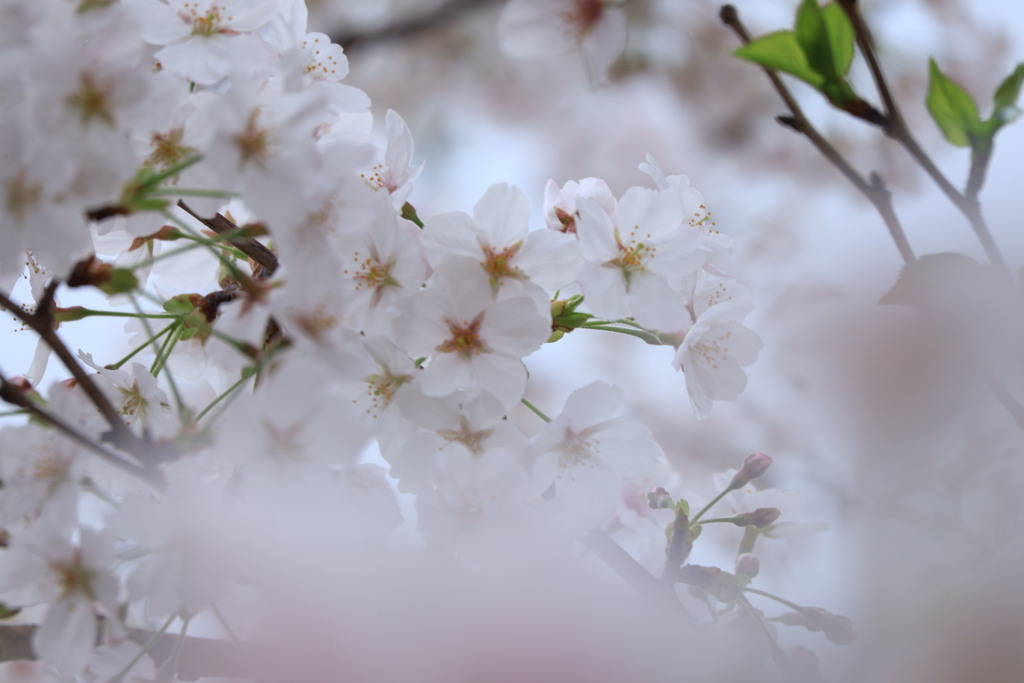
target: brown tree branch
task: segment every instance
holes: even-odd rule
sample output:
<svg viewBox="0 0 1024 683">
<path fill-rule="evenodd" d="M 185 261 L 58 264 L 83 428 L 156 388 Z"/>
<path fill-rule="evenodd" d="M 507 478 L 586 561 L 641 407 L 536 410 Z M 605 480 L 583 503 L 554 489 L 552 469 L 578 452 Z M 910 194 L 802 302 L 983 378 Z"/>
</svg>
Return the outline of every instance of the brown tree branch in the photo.
<svg viewBox="0 0 1024 683">
<path fill-rule="evenodd" d="M 909 263 L 916 258 L 893 207 L 891 195 L 878 173 L 872 173 L 870 181 L 866 179 L 848 163 L 845 159 L 813 126 L 776 72 L 767 68 L 763 68 L 770 81 L 791 112 L 791 116 L 778 117 L 780 123 L 804 135 L 831 164 L 873 204 L 885 223 L 904 262 Z M 750 35 L 742 23 L 735 6 L 725 4 L 720 10 L 720 18 L 740 39 L 744 46 L 752 41 Z"/>
<path fill-rule="evenodd" d="M 908 127 L 888 84 L 878 59 L 873 38 L 856 0 L 840 0 L 839 4 L 848 17 L 853 27 L 857 43 L 864 55 L 885 108 L 885 120 L 879 124 L 888 135 L 899 142 L 927 173 L 960 212 L 964 215 L 975 232 L 989 260 L 1008 280 L 1012 280 L 1009 269 L 987 225 L 977 197 L 983 178 L 989 155 L 984 155 L 973 163 L 966 193 L 961 193 L 945 176 L 916 140 Z"/>
<path fill-rule="evenodd" d="M 377 28 L 359 31 L 339 31 L 331 34 L 331 41 L 340 45 L 347 51 L 353 48 L 386 41 L 404 39 L 454 21 L 459 15 L 495 4 L 502 0 L 448 0 L 432 10 L 410 17 L 398 20 Z"/>
<path fill-rule="evenodd" d="M 178 206 L 212 230 L 223 237 L 231 244 L 262 267 L 263 271 L 260 275 L 261 278 L 268 278 L 275 272 L 279 264 L 276 255 L 263 244 L 252 238 L 242 235 L 241 228 L 220 213 L 215 214 L 212 218 L 205 218 L 199 215 L 183 201 L 179 201 Z"/>
<path fill-rule="evenodd" d="M 22 389 L 0 374 L 0 399 L 24 409 L 39 419 L 52 426 L 73 442 L 92 452 L 108 463 L 143 480 L 157 488 L 161 487 L 161 477 L 156 469 L 141 467 L 104 448 L 66 422 L 42 408 L 29 398 Z"/>
<path fill-rule="evenodd" d="M 120 449 L 132 454 L 145 462 L 154 445 L 137 437 L 125 424 L 117 410 L 96 384 L 57 334 L 49 305 L 38 308 L 35 313 L 29 313 L 0 291 L 0 307 L 8 311 L 36 333 L 51 349 L 67 368 L 110 427 L 110 431 L 104 436 L 108 441 Z M 56 283 L 52 281 L 48 287 L 49 294 L 42 297 L 41 302 L 53 301 L 51 288 L 56 289 Z"/>
</svg>

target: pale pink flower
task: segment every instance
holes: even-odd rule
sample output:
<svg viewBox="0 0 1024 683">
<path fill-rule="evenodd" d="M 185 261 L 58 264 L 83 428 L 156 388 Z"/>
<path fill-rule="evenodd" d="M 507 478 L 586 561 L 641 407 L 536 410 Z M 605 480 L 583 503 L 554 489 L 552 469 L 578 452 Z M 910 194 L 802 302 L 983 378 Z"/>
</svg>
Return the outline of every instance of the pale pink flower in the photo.
<svg viewBox="0 0 1024 683">
<path fill-rule="evenodd" d="M 469 395 L 462 391 L 440 398 L 427 396 L 420 391 L 414 389 L 404 391 L 396 397 L 396 401 L 403 417 L 409 423 L 398 427 L 404 434 L 398 439 L 389 438 L 381 442 L 381 452 L 391 465 L 391 474 L 400 480 L 401 489 L 420 493 L 442 483 L 443 479 L 437 472 L 439 460 L 452 453 L 465 454 L 476 459 L 512 460 L 525 472 L 526 467 L 521 457 L 526 448 L 526 437 L 506 419 L 507 409 L 492 394 Z"/>
<path fill-rule="evenodd" d="M 413 165 L 414 142 L 411 131 L 401 116 L 390 108 L 385 115 L 387 138 L 383 161 L 375 164 L 369 174 L 362 175 L 367 184 L 375 190 L 383 190 L 390 195 L 392 205 L 398 210 L 402 207 L 413 190 L 413 183 L 422 171 L 423 163 Z"/>
<path fill-rule="evenodd" d="M 79 483 L 85 472 L 85 466 L 77 446 L 53 430 L 30 424 L 5 427 L 0 433 L 0 451 L 4 454 L 0 461 L 0 478 L 3 482 L 3 492 L 0 496 L 0 525 L 6 526 L 43 515 L 50 525 L 69 529 L 77 518 Z"/>
<path fill-rule="evenodd" d="M 396 340 L 412 357 L 425 357 L 430 359 L 420 379 L 423 392 L 431 396 L 444 396 L 461 389 L 470 393 L 491 392 L 507 407 L 521 400 L 528 375 L 521 359 L 541 346 L 550 334 L 550 316 L 541 315 L 532 299 L 519 297 L 497 302 L 492 300 L 490 286 L 478 263 L 465 257 L 452 256 L 438 265 L 425 290 L 402 301 L 394 324 Z"/>
<path fill-rule="evenodd" d="M 143 24 L 141 36 L 147 43 L 165 46 L 156 52 L 155 57 L 163 67 L 200 85 L 211 85 L 241 68 L 251 68 L 251 64 L 268 60 L 269 52 L 265 43 L 251 34 L 269 22 L 277 5 L 277 0 L 169 0 L 165 3 L 157 0 L 136 0 L 135 4 Z"/>
<path fill-rule="evenodd" d="M 562 411 L 533 441 L 534 474 L 538 482 L 545 486 L 554 483 L 556 496 L 573 515 L 585 515 L 594 524 L 603 524 L 614 512 L 619 502 L 623 477 L 642 475 L 653 467 L 663 456 L 660 448 L 647 428 L 634 420 L 619 415 L 624 405 L 624 396 L 619 388 L 599 382 L 595 382 L 574 392 L 567 400 Z"/>
<path fill-rule="evenodd" d="M 736 398 L 746 385 L 747 379 L 742 367 L 753 363 L 762 347 L 762 342 L 756 333 L 742 325 L 742 320 L 750 310 L 750 306 L 729 302 L 715 305 L 703 312 L 688 331 L 676 351 L 673 365 L 684 372 L 688 392 L 696 415 L 701 418 L 709 414 L 713 400 L 730 400 Z"/>
<path fill-rule="evenodd" d="M 559 57 L 577 49 L 582 54 L 592 81 L 597 86 L 607 81 L 607 70 L 626 46 L 626 20 L 623 11 L 607 0 L 511 0 L 503 10 L 498 22 L 499 45 L 506 54 L 513 57 Z"/>
<path fill-rule="evenodd" d="M 40 523 L 14 537 L 9 548 L 3 550 L 3 560 L 0 564 L 0 602 L 13 608 L 47 603 L 47 611 L 33 637 L 33 648 L 41 660 L 67 675 L 76 676 L 86 665 L 97 639 L 97 615 L 101 614 L 116 623 L 118 581 L 109 570 L 115 559 L 112 539 L 108 532 L 78 529 L 79 543 L 72 543 L 67 534 L 45 523 Z"/>
<path fill-rule="evenodd" d="M 449 255 L 465 256 L 476 260 L 488 278 L 492 292 L 497 299 L 525 296 L 535 299 L 542 310 L 548 309 L 549 298 L 540 288 L 551 290 L 562 288 L 572 282 L 581 265 L 578 242 L 571 236 L 547 230 L 528 231 L 529 206 L 526 196 L 517 188 L 504 184 L 494 184 L 474 206 L 473 218 L 461 212 L 446 213 L 428 220 L 423 229 L 424 248 L 430 262 L 437 263 Z"/>
<path fill-rule="evenodd" d="M 577 231 L 582 247 L 585 265 L 578 279 L 589 308 L 597 315 L 612 319 L 632 317 L 643 327 L 665 332 L 685 330 L 691 322 L 683 292 L 687 278 L 703 264 L 707 255 L 700 248 L 700 234 L 683 223 L 682 209 L 675 194 L 634 187 L 625 192 L 611 217 L 596 202 L 583 198 L 578 199 L 580 217 L 577 223 Z"/>
<path fill-rule="evenodd" d="M 610 189 L 604 180 L 597 178 L 584 178 L 578 181 L 569 180 L 560 189 L 554 180 L 549 180 L 545 186 L 544 207 L 545 220 L 549 229 L 567 233 L 575 233 L 578 215 L 577 202 L 579 198 L 586 198 L 597 202 L 610 217 L 614 214 L 616 201 Z"/>
</svg>

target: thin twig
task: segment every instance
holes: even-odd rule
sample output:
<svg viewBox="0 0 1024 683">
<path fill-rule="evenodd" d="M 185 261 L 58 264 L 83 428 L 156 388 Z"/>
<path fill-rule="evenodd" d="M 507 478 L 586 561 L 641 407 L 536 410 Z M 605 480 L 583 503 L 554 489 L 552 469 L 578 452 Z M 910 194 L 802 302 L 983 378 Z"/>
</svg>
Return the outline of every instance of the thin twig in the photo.
<svg viewBox="0 0 1024 683">
<path fill-rule="evenodd" d="M 669 608 L 692 623 L 693 619 L 678 600 L 674 592 L 673 584 L 663 583 L 653 576 L 605 532 L 595 529 L 582 540 L 585 546 L 642 595 L 658 599 Z"/>
<path fill-rule="evenodd" d="M 336 32 L 331 35 L 331 41 L 340 45 L 346 50 L 374 43 L 408 38 L 414 35 L 451 22 L 462 13 L 496 4 L 499 0 L 450 0 L 429 11 L 412 17 L 399 20 L 374 29 L 348 32 Z"/>
<path fill-rule="evenodd" d="M 961 193 L 945 176 L 915 139 L 905 121 L 893 96 L 879 62 L 871 32 L 859 9 L 858 0 L 840 0 L 839 4 L 847 15 L 853 27 L 857 43 L 864 55 L 885 108 L 885 120 L 879 124 L 888 135 L 901 143 L 968 221 L 980 242 L 989 260 L 1008 279 L 1012 279 L 1007 264 L 993 238 L 983 215 L 978 197 L 989 155 L 984 154 L 974 160 L 965 193 Z"/>
<path fill-rule="evenodd" d="M 278 266 L 278 260 L 275 254 L 264 245 L 256 240 L 241 235 L 241 228 L 220 213 L 210 218 L 205 218 L 199 215 L 183 201 L 179 200 L 178 206 L 212 230 L 226 239 L 232 245 L 262 267 L 263 271 L 261 277 L 270 277 L 276 270 Z"/>
<path fill-rule="evenodd" d="M 905 263 L 909 263 L 916 258 L 893 208 L 891 195 L 878 173 L 872 173 L 870 182 L 851 166 L 845 159 L 814 127 L 807 118 L 793 96 L 774 70 L 762 67 L 772 84 L 791 112 L 791 116 L 777 117 L 778 122 L 805 136 L 829 162 L 833 164 L 876 208 L 886 225 Z M 751 43 L 750 35 L 740 20 L 738 12 L 733 5 L 724 5 L 720 12 L 720 18 L 740 39 L 744 45 Z"/>
<path fill-rule="evenodd" d="M 126 425 L 108 398 L 100 389 L 56 333 L 50 308 L 38 308 L 35 314 L 30 314 L 0 291 L 0 305 L 34 331 L 52 350 L 67 368 L 110 427 L 110 431 L 108 440 L 116 446 L 141 458 L 148 447 Z"/>
<path fill-rule="evenodd" d="M 157 488 L 161 486 L 159 475 L 154 470 L 146 469 L 124 459 L 113 452 L 106 449 L 58 417 L 48 412 L 29 398 L 24 391 L 0 374 L 0 399 L 22 408 L 44 422 L 52 426 L 72 441 L 95 454 L 109 464 L 133 475 Z"/>
</svg>

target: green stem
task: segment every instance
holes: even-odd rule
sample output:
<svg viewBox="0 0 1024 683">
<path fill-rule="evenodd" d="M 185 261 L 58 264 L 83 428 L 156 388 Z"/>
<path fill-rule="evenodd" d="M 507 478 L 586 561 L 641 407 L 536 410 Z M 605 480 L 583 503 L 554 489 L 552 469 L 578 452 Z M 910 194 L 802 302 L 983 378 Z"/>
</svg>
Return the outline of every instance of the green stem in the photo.
<svg viewBox="0 0 1024 683">
<path fill-rule="evenodd" d="M 5 417 L 23 415 L 31 415 L 30 411 L 23 409 L 8 411 L 4 412 L 0 412 L 0 418 Z"/>
<path fill-rule="evenodd" d="M 133 313 L 121 311 L 106 311 L 91 309 L 87 309 L 79 307 L 75 307 L 75 312 L 81 314 L 81 318 L 96 317 L 111 317 L 147 319 L 178 319 L 180 316 L 168 313 L 143 313 L 137 312 Z"/>
<path fill-rule="evenodd" d="M 228 623 L 222 612 L 215 603 L 211 603 L 211 608 L 215 616 L 228 635 L 233 641 L 238 642 L 240 640 Z"/>
<path fill-rule="evenodd" d="M 698 522 L 691 523 L 691 527 L 695 523 L 702 525 L 717 523 L 725 523 L 734 524 L 734 518 L 713 518 Z"/>
<path fill-rule="evenodd" d="M 246 382 L 258 373 L 254 372 L 251 374 L 245 374 L 227 389 L 216 397 L 204 408 L 198 413 L 194 419 L 195 424 L 200 422 L 215 406 L 242 386 Z"/>
<path fill-rule="evenodd" d="M 800 613 L 804 610 L 802 607 L 794 603 L 774 594 L 747 586 L 747 587 L 740 586 L 739 590 L 749 593 L 760 595 L 780 603 Z"/>
<path fill-rule="evenodd" d="M 188 411 L 181 394 L 177 386 L 172 373 L 166 373 L 166 380 L 174 398 L 180 419 L 184 425 L 185 415 Z M 155 339 L 168 331 L 173 329 L 172 334 L 168 336 L 168 340 L 175 335 L 180 333 L 182 329 L 180 317 L 177 322 L 170 325 L 159 335 L 154 335 L 151 327 L 145 318 L 141 318 L 140 322 L 146 332 L 151 338 L 150 342 L 155 346 Z M 141 307 L 136 298 L 132 295 L 131 300 L 132 305 L 137 311 L 141 312 Z M 156 354 L 160 353 L 159 347 Z"/>
<path fill-rule="evenodd" d="M 179 174 L 182 171 L 202 160 L 202 155 L 196 155 L 173 165 L 167 169 L 147 179 L 145 186 L 151 192 L 157 190 L 156 186 L 165 180 Z"/>
<path fill-rule="evenodd" d="M 535 414 L 546 423 L 550 423 L 552 420 L 547 415 L 534 405 L 534 404 L 524 397 L 521 399 L 521 403 Z"/>
<path fill-rule="evenodd" d="M 238 196 L 239 193 L 224 191 L 197 189 L 155 188 L 147 193 L 148 196 L 172 196 L 170 197 L 185 196 L 219 198 L 227 199 L 233 197 Z"/>
<path fill-rule="evenodd" d="M 726 488 L 708 503 L 691 519 L 690 524 L 691 528 L 696 525 L 703 515 L 706 513 L 716 504 L 730 492 L 734 489 L 730 488 Z"/>
<path fill-rule="evenodd" d="M 157 643 L 173 622 L 177 617 L 177 615 L 171 615 L 158 631 L 154 632 L 130 661 L 119 671 L 109 679 L 109 683 L 122 683 L 125 677 L 131 670 Z"/>
<path fill-rule="evenodd" d="M 203 245 L 191 235 L 181 235 L 185 239 L 192 240 L 192 243 L 163 252 L 132 265 L 130 269 L 134 271 L 143 268 L 147 267 L 160 261 L 194 249 Z"/>
<path fill-rule="evenodd" d="M 127 355 L 117 362 L 106 366 L 110 369 L 119 369 L 132 358 L 149 346 L 162 336 L 176 327 L 180 324 L 180 320 L 169 325 L 158 333 L 154 334 L 148 328 L 146 332 L 152 335 L 139 346 L 133 350 Z"/>
<path fill-rule="evenodd" d="M 590 329 L 594 330 L 614 332 L 637 338 L 653 345 L 662 345 L 661 341 L 657 336 L 650 333 L 650 332 L 632 329 L 626 329 L 601 322 L 595 323 L 589 322 L 582 325 L 579 329 Z"/>
<path fill-rule="evenodd" d="M 161 348 L 150 369 L 151 374 L 155 377 L 158 376 L 166 364 L 170 354 L 174 347 L 180 339 L 183 329 L 180 325 L 176 330 L 168 336 Z"/>
<path fill-rule="evenodd" d="M 756 611 L 750 603 L 743 595 L 737 596 L 739 602 L 747 610 L 751 617 L 759 624 L 761 632 L 764 634 L 775 656 L 776 662 L 785 661 L 786 656 L 776 641 L 761 615 Z"/>
<path fill-rule="evenodd" d="M 167 675 L 165 679 L 169 681 L 178 679 L 173 674 L 177 673 L 180 661 L 182 647 L 184 643 L 190 619 L 182 618 L 182 626 L 175 643 L 174 649 L 171 655 L 161 667 Z M 161 678 L 158 673 L 158 680 L 165 680 Z"/>
</svg>

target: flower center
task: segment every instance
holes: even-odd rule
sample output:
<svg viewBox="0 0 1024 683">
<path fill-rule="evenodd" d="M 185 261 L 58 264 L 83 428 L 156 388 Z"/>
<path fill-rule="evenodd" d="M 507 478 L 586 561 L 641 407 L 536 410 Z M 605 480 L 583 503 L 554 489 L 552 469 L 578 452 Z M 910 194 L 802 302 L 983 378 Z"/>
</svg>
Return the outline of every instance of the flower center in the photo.
<svg viewBox="0 0 1024 683">
<path fill-rule="evenodd" d="M 268 131 L 258 126 L 259 108 L 252 110 L 247 120 L 245 129 L 240 133 L 234 136 L 233 139 L 239 149 L 242 165 L 252 160 L 261 165 L 266 162 L 269 157 L 270 137 Z"/>
<path fill-rule="evenodd" d="M 109 100 L 109 94 L 104 87 L 96 82 L 92 74 L 80 73 L 79 89 L 68 97 L 67 102 L 74 108 L 78 110 L 82 124 L 89 124 L 95 119 L 113 127 L 114 123 L 111 104 Z"/>
<path fill-rule="evenodd" d="M 449 328 L 451 337 L 436 347 L 436 351 L 448 353 L 457 353 L 466 358 L 492 351 L 480 336 L 480 328 L 485 314 L 481 312 L 472 321 L 459 323 L 446 319 L 445 321 Z"/>
<path fill-rule="evenodd" d="M 587 35 L 601 18 L 604 12 L 603 0 L 575 0 L 573 9 L 567 12 L 565 19 L 574 27 L 577 39 L 581 39 Z"/>
<path fill-rule="evenodd" d="M 486 260 L 482 265 L 489 278 L 492 290 L 497 290 L 503 278 L 514 278 L 521 279 L 527 277 L 511 262 L 521 246 L 522 240 L 500 251 L 487 245 L 482 248 Z"/>
<path fill-rule="evenodd" d="M 375 247 L 371 246 L 369 256 L 364 257 L 358 252 L 354 252 L 353 259 L 355 265 L 353 269 L 344 269 L 343 274 L 353 279 L 357 292 L 366 289 L 374 289 L 370 305 L 377 305 L 382 297 L 386 287 L 399 287 L 399 282 L 389 273 L 393 264 L 381 261 Z"/>
<path fill-rule="evenodd" d="M 464 416 L 460 418 L 460 428 L 457 430 L 439 430 L 438 434 L 447 441 L 460 443 L 464 446 L 475 456 L 479 456 L 484 453 L 483 444 L 486 439 L 493 433 L 494 429 L 486 429 L 477 431 L 473 431 Z"/>
<path fill-rule="evenodd" d="M 8 213 L 13 217 L 16 224 L 24 224 L 27 211 L 39 204 L 42 198 L 42 185 L 38 183 L 30 183 L 26 178 L 26 173 L 22 170 L 9 180 L 6 187 L 7 195 L 5 206 Z"/>
<path fill-rule="evenodd" d="M 222 25 L 225 23 L 229 23 L 235 19 L 230 15 L 225 18 L 222 14 L 225 8 L 221 5 L 211 5 L 204 11 L 200 10 L 199 2 L 185 2 L 182 7 L 179 16 L 184 22 L 192 27 L 192 35 L 208 37 L 218 34 L 234 34 L 238 32 Z"/>
<path fill-rule="evenodd" d="M 198 151 L 182 144 L 183 128 L 176 128 L 164 134 L 160 133 L 152 133 L 150 144 L 152 151 L 145 161 L 145 164 L 166 169 L 182 161 L 187 157 Z"/>
<path fill-rule="evenodd" d="M 616 267 L 621 270 L 628 292 L 632 276 L 636 273 L 646 271 L 645 263 L 653 257 L 657 248 L 637 239 L 638 226 L 634 225 L 627 238 L 624 242 L 616 227 L 615 232 L 615 237 L 619 254 L 616 257 L 604 263 L 605 266 Z M 650 239 L 652 235 L 645 236 Z"/>
<path fill-rule="evenodd" d="M 410 375 L 395 375 L 386 371 L 380 374 L 373 374 L 363 379 L 369 387 L 367 392 L 371 405 L 366 412 L 376 417 L 391 403 L 397 390 L 410 379 Z"/>
<path fill-rule="evenodd" d="M 593 455 L 598 446 L 597 441 L 591 439 L 593 428 L 589 428 L 577 433 L 571 430 L 567 430 L 565 439 L 562 444 L 559 467 L 563 469 L 575 465 L 588 465 L 593 466 Z"/>
</svg>

